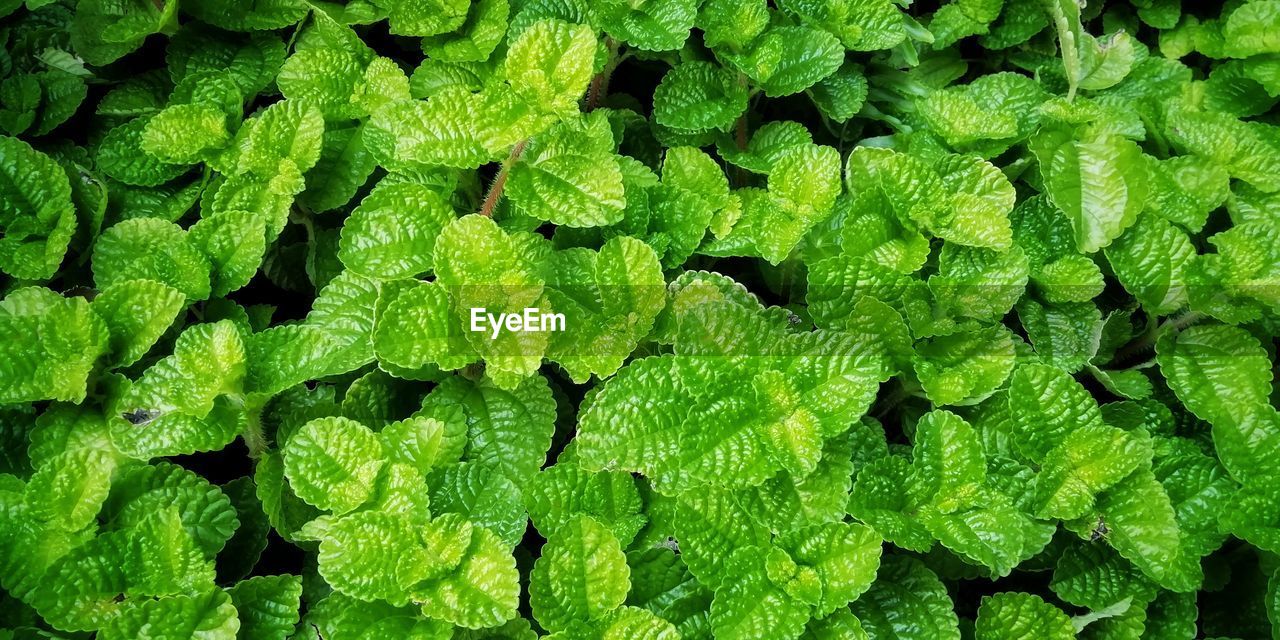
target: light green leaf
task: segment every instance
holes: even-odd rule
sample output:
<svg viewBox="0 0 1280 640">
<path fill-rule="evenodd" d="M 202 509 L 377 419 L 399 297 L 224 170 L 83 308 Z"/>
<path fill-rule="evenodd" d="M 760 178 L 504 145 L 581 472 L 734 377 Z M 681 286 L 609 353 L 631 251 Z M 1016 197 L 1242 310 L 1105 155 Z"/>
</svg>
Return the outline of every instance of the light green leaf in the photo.
<svg viewBox="0 0 1280 640">
<path fill-rule="evenodd" d="M 31 148 L 26 142 L 5 136 L 0 136 L 0 184 L 0 251 L 0 270 L 16 278 L 39 280 L 51 278 L 61 263 L 77 225 L 71 190 L 67 174 L 48 156 Z"/>
<path fill-rule="evenodd" d="M 1084 388 L 1068 374 L 1057 368 L 1038 364 L 1022 364 L 1013 374 L 1009 387 L 1009 406 L 1013 422 L 1023 435 L 1015 441 L 1016 448 L 1023 456 L 1037 463 L 1044 461 L 1051 450 L 1063 443 L 1069 434 L 1079 428 L 1102 426 L 1102 417 L 1096 401 Z"/>
<path fill-rule="evenodd" d="M 224 145 L 228 139 L 225 114 L 219 109 L 204 103 L 174 105 L 161 111 L 147 121 L 141 137 L 141 150 L 154 156 L 162 161 L 177 164 L 191 164 L 197 162 L 207 153 Z"/>
<path fill-rule="evenodd" d="M 874 638 L 958 640 L 960 636 L 957 618 L 945 586 L 921 561 L 907 556 L 893 555 L 884 558 L 876 580 L 869 591 L 852 604 L 853 611 L 870 637 Z"/>
<path fill-rule="evenodd" d="M 428 187 L 410 183 L 380 185 L 362 201 L 344 223 L 338 257 L 348 269 L 369 277 L 388 280 L 412 276 L 430 269 L 436 239 L 441 229 L 454 219 L 454 211 L 444 200 Z"/>
<path fill-rule="evenodd" d="M 302 581 L 299 576 L 285 575 L 252 577 L 237 583 L 227 590 L 236 609 L 240 625 L 237 637 L 259 640 L 285 640 L 293 630 L 299 619 L 298 611 L 302 594 Z"/>
<path fill-rule="evenodd" d="M 200 301 L 210 296 L 210 263 L 185 231 L 175 224 L 154 218 L 138 218 L 121 222 L 104 231 L 95 245 L 93 256 L 94 280 L 99 289 L 106 289 L 116 284 L 137 279 L 148 279 L 170 286 L 185 296 L 188 301 Z"/>
<path fill-rule="evenodd" d="M 1076 637 L 1070 620 L 1064 612 L 1034 594 L 1006 592 L 982 598 L 975 625 L 975 637 L 979 640 L 1014 640 L 1033 637 L 1048 640 L 1070 640 Z"/>
<path fill-rule="evenodd" d="M 455 516 L 444 516 L 429 523 L 421 533 L 429 557 L 435 558 L 430 576 L 413 587 L 412 599 L 421 605 L 424 614 L 470 629 L 477 629 L 497 626 L 515 617 L 520 593 L 519 575 L 513 558 L 497 535 L 482 527 L 474 526 Z"/>
<path fill-rule="evenodd" d="M 0 388 L 0 402 L 17 403 L 49 399 L 79 402 L 85 398 L 88 378 L 98 358 L 108 347 L 109 334 L 107 324 L 94 313 L 84 298 L 66 298 L 48 289 L 30 287 L 16 290 L 0 301 Z"/>
<path fill-rule="evenodd" d="M 1081 252 L 1092 253 L 1108 245 L 1135 222 L 1146 201 L 1148 181 L 1146 166 L 1136 144 L 1117 135 L 1095 134 L 1077 141 L 1069 129 L 1043 129 L 1031 143 L 1045 186 L 1045 192 L 1070 221 L 1075 232 L 1076 245 Z"/>
<path fill-rule="evenodd" d="M 686 62 L 675 67 L 664 76 L 654 93 L 654 121 L 666 127 L 684 131 L 696 131 L 714 129 L 727 130 L 746 109 L 747 103 L 746 86 L 740 86 L 728 71 L 706 62 Z"/>
<path fill-rule="evenodd" d="M 508 50 L 505 66 L 507 80 L 518 96 L 546 113 L 562 116 L 577 112 L 577 101 L 585 91 L 592 75 L 597 42 L 592 29 L 586 25 L 572 24 L 556 20 L 547 20 L 534 23 L 514 37 Z"/>
<path fill-rule="evenodd" d="M 172 287 L 153 280 L 123 280 L 103 289 L 89 306 L 105 322 L 110 334 L 111 362 L 116 366 L 129 366 L 144 356 L 177 318 L 185 305 L 185 296 Z"/>
<path fill-rule="evenodd" d="M 285 473 L 291 485 L 300 498 L 312 505 L 339 515 L 353 510 L 372 496 L 374 480 L 383 464 L 382 449 L 375 435 L 360 423 L 345 418 L 333 417 L 310 421 L 290 438 L 284 450 Z"/>
<path fill-rule="evenodd" d="M 1060 444 L 1046 454 L 1037 477 L 1034 502 L 1037 515 L 1043 518 L 1073 519 L 1084 515 L 1092 505 L 1096 495 L 1117 483 L 1137 469 L 1149 464 L 1152 453 L 1148 444 L 1129 432 L 1108 425 L 1095 424 L 1072 430 Z"/>
<path fill-rule="evenodd" d="M 234 640 L 241 626 L 236 609 L 227 593 L 218 588 L 201 595 L 180 595 L 154 600 L 128 601 L 123 605 L 119 616 L 110 620 L 99 630 L 98 637 L 104 640 L 124 640 L 142 637 L 150 637 L 159 640 L 181 640 L 186 638 L 199 637 L 211 640 Z"/>
<path fill-rule="evenodd" d="M 597 619 L 622 605 L 630 588 L 629 569 L 618 541 L 605 527 L 593 519 L 585 516 L 566 523 L 549 537 L 530 577 L 530 604 L 534 616 L 542 627 L 552 632 L 564 629 L 573 621 L 589 621 Z"/>
</svg>

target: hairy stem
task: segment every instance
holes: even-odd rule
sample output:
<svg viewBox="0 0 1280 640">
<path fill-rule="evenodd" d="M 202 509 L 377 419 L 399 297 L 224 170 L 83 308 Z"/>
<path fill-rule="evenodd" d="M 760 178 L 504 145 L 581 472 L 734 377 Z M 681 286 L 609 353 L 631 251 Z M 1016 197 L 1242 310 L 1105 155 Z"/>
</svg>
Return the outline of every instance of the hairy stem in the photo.
<svg viewBox="0 0 1280 640">
<path fill-rule="evenodd" d="M 525 140 L 518 143 L 513 147 L 508 157 L 504 161 L 488 191 L 479 212 L 482 217 L 492 217 L 494 210 L 502 196 L 511 166 L 519 159 L 529 141 Z"/>
<path fill-rule="evenodd" d="M 1157 325 L 1153 323 L 1139 338 L 1119 349 L 1113 359 L 1114 363 L 1123 363 L 1151 349 L 1161 337 L 1170 332 L 1177 332 L 1205 318 L 1203 313 L 1196 311 L 1188 311 L 1178 316 L 1169 319 Z"/>
<path fill-rule="evenodd" d="M 622 60 L 618 55 L 619 43 L 612 38 L 606 38 L 606 44 L 608 48 L 609 56 L 602 70 L 593 77 L 589 86 L 584 111 L 591 111 L 598 107 L 608 92 L 610 80 L 613 73 Z"/>
</svg>

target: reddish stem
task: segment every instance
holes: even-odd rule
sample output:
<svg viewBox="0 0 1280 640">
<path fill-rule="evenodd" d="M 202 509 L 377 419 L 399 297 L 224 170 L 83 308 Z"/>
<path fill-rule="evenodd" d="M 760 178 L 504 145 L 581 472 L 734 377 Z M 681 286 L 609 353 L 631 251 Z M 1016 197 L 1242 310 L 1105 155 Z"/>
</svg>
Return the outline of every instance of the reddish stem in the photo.
<svg viewBox="0 0 1280 640">
<path fill-rule="evenodd" d="M 513 147 L 508 157 L 503 163 L 490 188 L 478 213 L 485 217 L 492 217 L 493 212 L 502 196 L 511 166 L 517 161 L 527 145 L 528 141 L 526 140 L 518 143 Z"/>
</svg>

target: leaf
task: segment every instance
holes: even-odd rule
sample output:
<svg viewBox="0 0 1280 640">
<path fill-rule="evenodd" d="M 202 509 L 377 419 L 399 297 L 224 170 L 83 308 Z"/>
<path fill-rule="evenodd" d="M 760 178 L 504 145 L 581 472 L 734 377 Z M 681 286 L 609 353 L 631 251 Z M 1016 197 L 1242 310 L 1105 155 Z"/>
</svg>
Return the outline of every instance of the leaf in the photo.
<svg viewBox="0 0 1280 640">
<path fill-rule="evenodd" d="M 236 609 L 240 623 L 239 636 L 263 640 L 284 640 L 293 630 L 298 621 L 298 611 L 302 594 L 302 581 L 300 577 L 289 575 L 256 576 L 237 583 L 227 590 Z"/>
<path fill-rule="evenodd" d="M 1075 632 L 1068 617 L 1062 611 L 1033 594 L 1008 592 L 982 598 L 975 627 L 975 637 L 984 640 L 1012 639 L 1030 637 L 1067 640 L 1075 637 Z"/>
<path fill-rule="evenodd" d="M 33 517 L 50 522 L 49 526 L 76 532 L 93 522 L 107 495 L 117 462 L 109 452 L 82 449 L 65 452 L 47 461 L 32 475 L 26 487 L 26 501 Z"/>
<path fill-rule="evenodd" d="M 121 222 L 105 230 L 100 236 L 93 253 L 93 269 L 94 281 L 101 290 L 119 283 L 140 279 L 152 280 L 173 287 L 189 301 L 205 300 L 210 294 L 210 264 L 185 231 L 175 224 L 152 218 L 138 218 Z"/>
<path fill-rule="evenodd" d="M 284 450 L 285 473 L 298 496 L 313 506 L 341 515 L 354 509 L 372 496 L 374 480 L 383 464 L 382 450 L 373 433 L 353 420 L 335 417 L 318 419 L 309 422 L 290 438 Z"/>
<path fill-rule="evenodd" d="M 421 534 L 429 552 L 438 550 L 450 553 L 446 565 L 443 572 L 433 571 L 432 576 L 413 587 L 413 599 L 421 604 L 423 613 L 465 628 L 476 629 L 497 626 L 515 617 L 520 592 L 519 577 L 513 558 L 496 535 L 481 527 L 475 527 L 454 516 L 445 516 L 432 521 Z"/>
<path fill-rule="evenodd" d="M 777 97 L 795 94 L 807 89 L 836 72 L 844 62 L 844 51 L 837 37 L 826 31 L 804 27 L 776 26 L 767 30 L 756 39 L 749 54 L 731 59 L 747 76 L 760 85 L 767 96 Z"/>
<path fill-rule="evenodd" d="M 447 466 L 430 477 L 432 511 L 439 514 L 454 513 L 462 516 L 472 523 L 486 528 L 497 534 L 508 548 L 516 548 L 526 532 L 528 519 L 521 497 L 523 487 L 516 485 L 494 466 L 470 462 Z"/>
<path fill-rule="evenodd" d="M 0 269 L 14 278 L 41 280 L 50 278 L 61 264 L 77 225 L 71 191 L 67 176 L 49 156 L 33 149 L 24 141 L 0 135 L 0 155 L 6 159 L 0 166 L 0 228 L 5 232 L 0 241 Z"/>
<path fill-rule="evenodd" d="M 598 253 L 583 251 L 561 252 L 553 258 L 557 276 L 549 284 L 548 296 L 552 306 L 565 315 L 565 328 L 553 336 L 548 347 L 548 357 L 564 366 L 572 379 L 585 382 L 592 374 L 602 378 L 612 375 L 645 337 L 665 303 L 661 268 L 658 259 L 648 245 L 629 237 L 615 237 L 604 244 Z"/>
<path fill-rule="evenodd" d="M 821 584 L 821 595 L 814 609 L 814 617 L 823 617 L 842 609 L 862 595 L 873 583 L 880 561 L 882 541 L 869 526 L 841 522 L 820 524 L 793 531 L 778 538 L 777 544 L 788 551 L 799 565 L 813 568 Z"/>
<path fill-rule="evenodd" d="M 128 366 L 142 358 L 178 317 L 185 305 L 185 296 L 171 286 L 152 280 L 124 280 L 104 288 L 89 306 L 97 316 L 103 319 L 110 334 L 109 340 L 112 363 L 117 366 Z"/>
<path fill-rule="evenodd" d="M 534 525 L 544 537 L 549 537 L 580 516 L 588 516 L 609 529 L 622 545 L 630 544 L 647 519 L 642 512 L 642 501 L 634 480 L 629 475 L 619 472 L 589 472 L 569 463 L 560 463 L 544 469 L 534 476 L 523 491 L 524 501 Z"/>
<path fill-rule="evenodd" d="M 337 591 L 364 601 L 387 600 L 398 607 L 410 602 L 409 588 L 429 575 L 431 563 L 435 561 L 421 544 L 413 522 L 404 516 L 376 511 L 362 511 L 330 521 L 321 539 L 318 559 L 320 575 Z"/>
<path fill-rule="evenodd" d="M 1049 366 L 1034 364 L 1023 364 L 1014 371 L 1009 387 L 1009 408 L 1014 424 L 1025 434 L 1014 443 L 1018 451 L 1033 462 L 1043 463 L 1051 450 L 1063 443 L 1072 432 L 1085 427 L 1102 426 L 1102 418 L 1096 402 L 1081 385 L 1063 371 Z"/>
<path fill-rule="evenodd" d="M 603 525 L 588 517 L 580 517 L 565 524 L 550 537 L 530 576 L 530 605 L 539 624 L 552 633 L 568 627 L 571 622 L 596 620 L 622 605 L 630 588 L 629 571 L 624 554 L 617 540 Z"/>
<path fill-rule="evenodd" d="M 729 128 L 746 108 L 747 96 L 746 88 L 738 85 L 727 71 L 705 62 L 686 62 L 675 67 L 664 76 L 654 93 L 654 119 L 658 124 L 678 130 L 693 131 L 712 129 L 724 130 Z"/>
<path fill-rule="evenodd" d="M 110 130 L 102 140 L 95 153 L 95 159 L 99 168 L 105 175 L 126 184 L 138 186 L 156 186 L 180 176 L 187 170 L 186 166 L 165 162 L 147 153 L 137 153 L 142 144 L 142 140 L 150 118 L 145 116 L 133 119 Z"/>
<path fill-rule="evenodd" d="M 179 595 L 157 600 L 146 600 L 136 603 L 130 602 L 123 607 L 119 616 L 108 621 L 98 633 L 100 638 L 119 640 L 138 637 L 145 633 L 167 640 L 176 640 L 198 634 L 211 639 L 222 640 L 231 640 L 236 637 L 240 624 L 235 606 L 226 592 L 216 589 L 202 595 Z M 148 629 L 161 629 L 160 633 L 151 633 Z"/>
<path fill-rule="evenodd" d="M 1070 131 L 1059 129 L 1043 130 L 1031 143 L 1045 186 L 1045 192 L 1056 206 L 1071 221 L 1078 249 L 1084 253 L 1092 253 L 1108 245 L 1136 221 L 1147 197 L 1147 174 L 1139 148 L 1132 142 L 1115 135 L 1096 135 L 1080 140 L 1074 140 Z"/>
<path fill-rule="evenodd" d="M 639 3 L 630 3 L 611 0 L 601 3 L 598 9 L 600 25 L 609 36 L 642 50 L 651 51 L 665 51 L 678 49 L 684 44 L 694 23 L 698 5 L 688 0 L 650 0 Z"/>
<path fill-rule="evenodd" d="M 220 109 L 203 103 L 173 105 L 161 111 L 147 121 L 141 137 L 141 149 L 162 161 L 177 164 L 191 164 L 198 161 L 208 152 L 221 147 L 228 139 L 224 115 Z"/>
<path fill-rule="evenodd" d="M 526 149 L 519 162 L 513 166 L 509 175 L 506 194 L 520 211 L 536 218 L 569 227 L 589 227 L 609 225 L 621 221 L 625 204 L 622 174 L 615 156 L 607 151 L 583 146 L 573 135 L 556 135 L 564 129 L 554 128 L 543 137 L 535 139 Z"/>
<path fill-rule="evenodd" d="M 65 298 L 47 289 L 31 287 L 12 292 L 0 301 L 0 363 L 0 379 L 5 383 L 0 389 L 0 401 L 7 403 L 31 402 L 48 399 L 80 402 L 86 397 L 88 378 L 98 357 L 106 350 L 109 337 L 107 325 L 94 313 L 84 298 Z"/>
<path fill-rule="evenodd" d="M 931 339 L 918 345 L 912 358 L 913 367 L 927 396 L 935 405 L 951 405 L 980 400 L 988 396 L 1008 378 L 1014 366 L 1013 342 L 1010 335 L 1000 327 L 973 327 L 951 335 Z"/>
<path fill-rule="evenodd" d="M 868 592 L 852 604 L 853 610 L 869 637 L 882 638 L 904 638 L 927 637 L 942 639 L 959 639 L 958 622 L 945 587 L 921 561 L 905 556 L 895 555 L 884 558 L 876 581 Z"/>
<path fill-rule="evenodd" d="M 547 20 L 533 23 L 512 40 L 505 63 L 507 80 L 517 95 L 543 112 L 560 116 L 577 112 L 577 101 L 585 91 L 592 75 L 596 44 L 594 34 L 589 27 L 555 20 Z"/>
<path fill-rule="evenodd" d="M 406 183 L 380 186 L 363 199 L 344 224 L 339 249 L 339 257 L 348 269 L 368 277 L 388 280 L 412 276 L 429 270 L 437 236 L 442 228 L 455 218 L 452 208 L 432 190 L 422 185 Z"/>
<path fill-rule="evenodd" d="M 247 11 L 232 0 L 193 0 L 184 6 L 184 10 L 189 12 L 199 19 L 224 29 L 235 31 L 250 31 L 278 29 L 292 25 L 307 16 L 307 4 L 293 0 L 269 0 L 255 5 Z"/>
<path fill-rule="evenodd" d="M 110 494 L 99 515 L 106 529 L 125 529 L 139 524 L 155 512 L 172 506 L 177 508 L 183 527 L 206 558 L 215 558 L 240 525 L 237 515 L 228 497 L 201 476 L 173 464 L 161 462 L 155 465 L 141 465 L 122 469 L 114 476 Z"/>
<path fill-rule="evenodd" d="M 1046 454 L 1037 478 L 1034 503 L 1039 517 L 1068 520 L 1082 516 L 1090 507 L 1097 494 L 1119 482 L 1131 473 L 1149 463 L 1151 452 L 1147 444 L 1129 433 L 1111 426 L 1096 424 L 1072 430 L 1061 443 Z"/>
<path fill-rule="evenodd" d="M 547 450 L 550 446 L 556 417 L 556 404 L 546 380 L 536 375 L 510 390 L 500 389 L 489 383 L 474 384 L 458 377 L 446 378 L 423 402 L 423 416 L 438 418 L 448 425 L 458 424 L 465 429 L 465 435 L 448 430 L 446 440 L 466 438 L 464 442 L 450 442 L 448 446 L 463 450 L 463 459 L 493 465 L 517 486 L 522 486 L 545 462 Z"/>
<path fill-rule="evenodd" d="M 1110 529 L 1107 538 L 1112 547 L 1160 585 L 1179 591 L 1192 590 L 1199 579 L 1199 559 L 1187 558 L 1181 547 L 1181 535 L 1172 506 L 1165 491 L 1149 472 L 1142 470 L 1131 475 L 1098 498 L 1097 510 Z"/>
</svg>

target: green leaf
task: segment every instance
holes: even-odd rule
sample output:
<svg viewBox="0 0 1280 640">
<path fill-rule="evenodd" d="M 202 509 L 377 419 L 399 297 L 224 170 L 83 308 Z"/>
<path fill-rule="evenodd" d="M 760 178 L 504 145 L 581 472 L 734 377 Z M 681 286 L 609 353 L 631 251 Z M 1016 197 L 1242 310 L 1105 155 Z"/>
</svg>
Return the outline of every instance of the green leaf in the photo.
<svg viewBox="0 0 1280 640">
<path fill-rule="evenodd" d="M 437 234 L 455 217 L 452 208 L 430 188 L 416 183 L 381 185 L 366 197 L 344 222 L 339 251 L 339 257 L 347 268 L 357 273 L 373 278 L 390 280 L 412 276 L 430 270 Z"/>
<path fill-rule="evenodd" d="M 577 112 L 577 101 L 585 91 L 592 75 L 597 42 L 592 29 L 586 25 L 572 24 L 556 20 L 546 20 L 532 24 L 513 39 L 508 50 L 505 66 L 507 80 L 517 95 L 543 112 L 563 116 Z"/>
<path fill-rule="evenodd" d="M 622 220 L 625 201 L 622 174 L 615 156 L 607 150 L 584 145 L 581 137 L 563 133 L 564 128 L 554 128 L 529 144 L 518 163 L 511 168 L 505 194 L 521 212 L 538 219 L 569 227 L 590 227 L 614 224 Z"/>
<path fill-rule="evenodd" d="M 77 226 L 71 188 L 65 172 L 48 156 L 33 149 L 24 141 L 0 135 L 0 155 L 4 160 L 0 165 L 0 228 L 4 233 L 0 240 L 0 269 L 14 278 L 41 280 L 51 278 L 61 263 Z"/>
<path fill-rule="evenodd" d="M 423 545 L 413 522 L 403 515 L 371 511 L 363 511 L 332 520 L 325 529 L 320 542 L 318 561 L 320 575 L 337 591 L 363 601 L 384 600 L 398 606 L 408 604 L 411 598 L 408 589 L 431 574 L 433 562 L 437 562 Z"/>
<path fill-rule="evenodd" d="M 836 72 L 845 61 L 845 52 L 836 36 L 823 30 L 792 26 L 774 26 L 757 38 L 749 54 L 729 58 L 733 63 L 761 87 L 768 97 L 779 97 L 795 94 L 811 87 Z"/>
<path fill-rule="evenodd" d="M 190 227 L 189 238 L 205 255 L 213 268 L 211 286 L 213 295 L 223 295 L 245 287 L 258 272 L 266 251 L 268 230 L 264 221 L 257 215 L 248 211 L 236 209 L 216 212 Z"/>
<path fill-rule="evenodd" d="M 177 640 L 198 635 L 211 640 L 234 640 L 241 626 L 237 616 L 237 610 L 228 594 L 221 590 L 215 589 L 200 595 L 178 595 L 156 600 L 129 601 L 122 608 L 119 616 L 108 621 L 99 631 L 98 637 L 108 640 L 122 640 L 141 637 L 145 635 L 162 640 Z"/>
<path fill-rule="evenodd" d="M 182 175 L 188 167 L 178 164 L 167 163 L 147 153 L 138 153 L 142 146 L 143 139 L 150 117 L 145 116 L 133 119 L 110 130 L 102 140 L 95 153 L 95 159 L 100 170 L 109 177 L 129 185 L 142 186 L 156 186 Z"/>
<path fill-rule="evenodd" d="M 510 9 L 508 0 L 482 0 L 471 4 L 464 24 L 456 32 L 423 38 L 423 50 L 432 59 L 448 62 L 486 61 L 506 34 Z"/>
<path fill-rule="evenodd" d="M 1049 640 L 1070 640 L 1076 636 L 1070 620 L 1065 613 L 1034 594 L 1006 592 L 982 598 L 975 625 L 975 638 L 982 640 L 1010 640 L 1033 637 Z"/>
<path fill-rule="evenodd" d="M 879 567 L 883 541 L 871 528 L 864 525 L 839 522 L 811 526 L 784 534 L 777 539 L 777 545 L 788 551 L 797 564 L 814 569 L 821 584 L 821 595 L 814 607 L 814 617 L 824 617 L 845 607 L 864 593 L 872 585 Z"/>
<path fill-rule="evenodd" d="M 87 381 L 96 361 L 108 346 L 108 327 L 92 310 L 84 298 L 65 298 L 47 289 L 31 287 L 16 290 L 0 301 L 0 350 L 2 356 L 0 368 L 0 401 L 8 403 L 28 402 L 49 399 L 79 402 L 85 398 Z"/>
<path fill-rule="evenodd" d="M 1129 597 L 1138 602 L 1147 602 L 1156 595 L 1156 586 L 1131 563 L 1120 556 L 1108 546 L 1094 543 L 1078 543 L 1068 546 L 1057 560 L 1050 587 L 1057 596 L 1067 603 L 1100 611 Z"/>
<path fill-rule="evenodd" d="M 463 25 L 467 15 L 468 2 L 460 0 L 430 0 L 430 2 L 419 2 L 415 0 L 391 0 L 382 4 L 387 12 L 391 33 L 398 35 L 415 36 L 430 36 L 451 31 Z"/>
<path fill-rule="evenodd" d="M 588 517 L 581 517 L 565 524 L 549 537 L 530 577 L 530 604 L 534 616 L 542 627 L 553 633 L 566 628 L 572 621 L 588 621 L 597 619 L 622 605 L 630 588 L 629 569 L 618 541 L 603 525 Z"/>
<path fill-rule="evenodd" d="M 1107 425 L 1095 424 L 1072 430 L 1062 442 L 1046 454 L 1037 478 L 1034 502 L 1038 517 L 1068 520 L 1082 516 L 1092 506 L 1094 499 L 1099 492 L 1107 489 L 1150 462 L 1151 452 L 1149 445 L 1130 433 Z"/>
<path fill-rule="evenodd" d="M 972 327 L 950 335 L 930 339 L 917 345 L 912 360 L 913 367 L 928 398 L 936 405 L 950 405 L 977 402 L 987 397 L 1009 377 L 1014 365 L 1014 347 L 1011 335 L 1003 327 Z"/>
<path fill-rule="evenodd" d="M 431 476 L 431 507 L 433 512 L 440 514 L 451 513 L 461 515 L 474 524 L 488 529 L 498 535 L 508 548 L 516 548 L 527 530 L 528 519 L 521 497 L 523 487 L 516 485 L 494 466 L 471 462 L 465 462 L 447 467 Z"/>
<path fill-rule="evenodd" d="M 444 516 L 433 521 L 424 528 L 421 535 L 429 556 L 436 558 L 430 576 L 413 587 L 412 596 L 414 601 L 421 604 L 423 613 L 468 629 L 477 629 L 497 626 L 515 617 L 520 592 L 519 577 L 513 558 L 497 535 L 485 528 L 473 526 L 455 516 Z"/>
<path fill-rule="evenodd" d="M 156 3 L 135 1 L 117 3 L 103 0 L 90 0 L 76 5 L 75 16 L 70 25 L 70 40 L 78 55 L 90 64 L 99 66 L 109 64 L 140 47 L 148 36 L 168 28 L 176 20 L 177 2 Z"/>
<path fill-rule="evenodd" d="M 165 109 L 148 120 L 142 132 L 141 150 L 163 161 L 175 164 L 191 164 L 197 162 L 207 153 L 224 145 L 228 139 L 224 113 L 218 108 L 202 103 L 174 105 Z"/>
<path fill-rule="evenodd" d="M 1146 167 L 1136 144 L 1117 135 L 1095 134 L 1081 140 L 1074 139 L 1073 132 L 1065 129 L 1044 129 L 1032 140 L 1031 147 L 1038 161 L 1046 193 L 1055 205 L 1070 221 L 1075 233 L 1076 245 L 1081 252 L 1092 253 L 1108 245 L 1136 222 L 1139 213 L 1145 205 L 1148 181 Z"/>
<path fill-rule="evenodd" d="M 666 127 L 684 131 L 695 131 L 712 129 L 727 130 L 747 108 L 747 92 L 745 86 L 740 86 L 729 72 L 712 64 L 703 62 L 686 62 L 675 67 L 664 76 L 654 93 L 654 121 Z"/>
<path fill-rule="evenodd" d="M 1017 311 L 1019 319 L 1041 362 L 1069 372 L 1075 372 L 1085 367 L 1098 351 L 1104 326 L 1101 313 L 1092 302 L 1044 305 L 1030 299 L 1024 299 L 1018 304 Z"/>
<path fill-rule="evenodd" d="M 808 604 L 794 597 L 785 590 L 794 583 L 788 583 L 787 578 L 808 579 L 805 586 L 816 587 L 812 570 L 806 574 L 773 577 L 769 571 L 770 560 L 777 558 L 786 570 L 797 571 L 799 567 L 779 549 L 769 551 L 747 547 L 735 551 L 728 561 L 732 577 L 717 591 L 708 620 L 716 638 L 737 639 L 750 638 L 762 633 L 772 638 L 799 638 L 809 617 Z"/>
<path fill-rule="evenodd" d="M 945 586 L 921 561 L 907 556 L 893 555 L 884 558 L 876 580 L 869 591 L 852 604 L 853 610 L 870 638 L 931 638 L 956 640 L 960 637 L 957 618 Z"/>
<path fill-rule="evenodd" d="M 125 529 L 141 523 L 155 512 L 171 506 L 177 507 L 182 524 L 194 542 L 207 558 L 215 558 L 239 526 L 236 513 L 228 497 L 201 476 L 173 464 L 161 462 L 155 465 L 142 465 L 121 469 L 114 479 L 110 494 L 99 514 L 107 529 Z"/>
<path fill-rule="evenodd" d="M 593 374 L 602 378 L 612 375 L 636 348 L 665 304 L 664 281 L 658 259 L 651 248 L 639 240 L 627 237 L 615 237 L 604 244 L 597 254 L 584 250 L 572 250 L 556 254 L 551 263 L 555 274 L 548 283 L 551 306 L 565 315 L 565 328 L 553 337 L 548 348 L 548 357 L 561 364 L 575 381 L 585 381 Z"/>
<path fill-rule="evenodd" d="M 183 9 L 201 20 L 221 28 L 236 31 L 250 31 L 278 29 L 292 25 L 306 16 L 308 9 L 306 4 L 297 0 L 269 0 L 256 4 L 248 10 L 232 0 L 192 0 L 183 4 Z"/>
<path fill-rule="evenodd" d="M 33 517 L 49 522 L 49 526 L 71 531 L 80 530 L 93 522 L 107 495 L 117 462 L 110 452 L 85 449 L 67 451 L 47 461 L 32 475 L 26 487 L 26 501 Z"/>
<path fill-rule="evenodd" d="M 544 464 L 553 433 L 556 416 L 556 404 L 546 380 L 540 376 L 535 376 L 508 390 L 497 388 L 487 381 L 475 384 L 458 377 L 445 378 L 424 400 L 422 415 L 436 418 L 446 423 L 446 450 L 462 450 L 464 460 L 492 464 L 517 486 L 523 486 Z M 462 429 L 461 433 L 451 430 L 455 423 Z"/>
<path fill-rule="evenodd" d="M 1179 591 L 1193 589 L 1200 579 L 1199 558 L 1189 558 L 1183 551 L 1181 533 L 1167 494 L 1149 471 L 1139 470 L 1099 496 L 1096 509 L 1109 529 L 1107 540 L 1119 553 L 1160 585 Z"/>
<path fill-rule="evenodd" d="M 142 358 L 173 323 L 185 305 L 185 296 L 171 286 L 152 280 L 124 280 L 104 288 L 90 304 L 92 311 L 105 322 L 110 335 L 111 362 L 116 366 L 128 366 Z"/>
<path fill-rule="evenodd" d="M 119 283 L 140 279 L 152 280 L 173 287 L 190 301 L 204 300 L 210 296 L 210 263 L 186 232 L 175 224 L 152 218 L 138 218 L 121 222 L 105 230 L 100 236 L 93 253 L 93 279 L 99 289 L 106 289 Z"/>
<path fill-rule="evenodd" d="M 372 496 L 374 480 L 383 464 L 382 449 L 374 434 L 362 425 L 350 419 L 335 417 L 310 421 L 290 438 L 284 450 L 285 473 L 298 496 L 312 505 L 339 515 L 353 510 Z"/>
<path fill-rule="evenodd" d="M 1102 426 L 1102 418 L 1097 403 L 1087 391 L 1069 375 L 1059 369 L 1039 364 L 1023 364 L 1014 371 L 1009 387 L 1009 408 L 1014 423 L 1023 435 L 1015 443 L 1019 453 L 1034 462 L 1041 463 L 1052 450 L 1062 444 L 1073 431 L 1081 428 Z"/>
<path fill-rule="evenodd" d="M 596 6 L 601 26 L 608 35 L 629 45 L 647 51 L 666 51 L 679 49 L 684 44 L 695 21 L 697 3 L 690 0 L 647 0 L 637 3 L 608 0 Z"/>
<path fill-rule="evenodd" d="M 629 545 L 646 522 L 640 494 L 632 477 L 622 472 L 589 472 L 571 463 L 560 463 L 543 470 L 533 477 L 524 489 L 524 500 L 534 525 L 544 537 L 550 537 L 580 516 L 587 516 L 608 528 L 622 545 Z"/>
<path fill-rule="evenodd" d="M 298 613 L 302 591 L 302 581 L 299 576 L 285 575 L 256 576 L 237 583 L 227 590 L 236 609 L 240 624 L 237 636 L 257 640 L 284 640 L 293 630 L 299 619 Z"/>
</svg>

